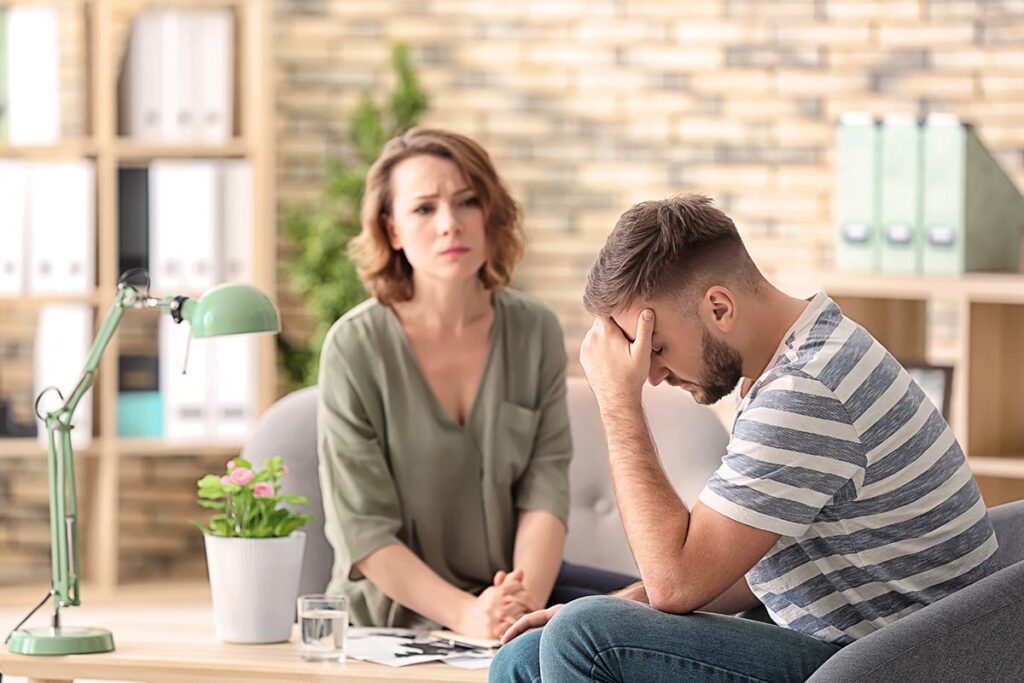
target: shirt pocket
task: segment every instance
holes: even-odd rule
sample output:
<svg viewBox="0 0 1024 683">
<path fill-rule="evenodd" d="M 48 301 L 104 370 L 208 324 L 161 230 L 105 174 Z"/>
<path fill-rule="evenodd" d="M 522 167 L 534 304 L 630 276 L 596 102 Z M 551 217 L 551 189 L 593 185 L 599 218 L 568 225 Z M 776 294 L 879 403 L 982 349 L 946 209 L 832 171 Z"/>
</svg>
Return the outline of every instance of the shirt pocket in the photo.
<svg viewBox="0 0 1024 683">
<path fill-rule="evenodd" d="M 498 458 L 496 463 L 496 474 L 502 481 L 515 482 L 520 478 L 528 465 L 532 455 L 540 418 L 540 411 L 527 408 L 505 400 L 500 407 L 496 448 Z"/>
</svg>

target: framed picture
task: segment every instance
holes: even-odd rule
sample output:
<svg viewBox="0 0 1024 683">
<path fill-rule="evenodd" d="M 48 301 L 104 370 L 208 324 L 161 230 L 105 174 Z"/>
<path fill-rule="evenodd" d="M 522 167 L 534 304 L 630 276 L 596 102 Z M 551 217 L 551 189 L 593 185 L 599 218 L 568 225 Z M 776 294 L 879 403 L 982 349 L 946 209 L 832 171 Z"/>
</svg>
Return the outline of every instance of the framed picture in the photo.
<svg viewBox="0 0 1024 683">
<path fill-rule="evenodd" d="M 904 366 L 926 395 L 940 411 L 944 418 L 950 421 L 952 379 L 954 367 L 950 366 L 940 366 L 924 364 L 908 364 Z"/>
</svg>

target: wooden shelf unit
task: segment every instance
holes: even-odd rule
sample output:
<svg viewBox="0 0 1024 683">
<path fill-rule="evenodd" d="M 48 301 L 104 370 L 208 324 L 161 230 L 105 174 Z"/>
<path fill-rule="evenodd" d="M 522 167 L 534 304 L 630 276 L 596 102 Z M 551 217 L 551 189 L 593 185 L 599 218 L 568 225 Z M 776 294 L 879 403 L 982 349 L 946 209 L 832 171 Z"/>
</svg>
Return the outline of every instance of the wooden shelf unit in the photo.
<svg viewBox="0 0 1024 683">
<path fill-rule="evenodd" d="M 271 3 L 259 0 L 73 0 L 84 16 L 88 111 L 81 112 L 89 134 L 85 138 L 31 146 L 0 144 L 0 158 L 33 160 L 88 159 L 95 163 L 96 191 L 96 289 L 77 296 L 25 296 L 0 298 L 0 307 L 34 310 L 49 303 L 81 303 L 93 306 L 96 332 L 106 316 L 114 297 L 118 275 L 118 169 L 164 158 L 247 159 L 252 167 L 253 283 L 276 300 L 276 217 L 272 77 L 269 35 Z M 216 144 L 176 144 L 134 140 L 118 134 L 118 76 L 126 55 L 132 17 L 147 9 L 195 9 L 229 7 L 235 16 L 235 137 Z M 89 447 L 74 451 L 79 456 L 88 456 L 89 467 L 78 478 L 83 539 L 83 586 L 102 595 L 115 596 L 125 584 L 139 584 L 138 577 L 118 575 L 123 553 L 119 509 L 124 493 L 121 489 L 123 464 L 142 458 L 149 463 L 186 457 L 227 459 L 239 451 L 240 444 L 213 440 L 184 443 L 117 437 L 117 417 L 119 333 L 106 348 L 92 393 L 95 433 Z M 261 335 L 258 341 L 257 411 L 261 412 L 277 398 L 275 346 L 272 336 Z M 45 463 L 46 448 L 33 438 L 0 438 L 0 462 L 18 459 Z M 0 586 L 1 590 L 21 597 L 27 585 Z M 27 4 L 18 0 L 0 0 L 0 6 Z M 152 291 L 153 296 L 185 293 Z M 65 7 L 59 0 L 48 3 Z M 195 505 L 196 519 L 202 511 Z"/>
<path fill-rule="evenodd" d="M 807 272 L 778 273 L 774 281 L 786 293 L 803 296 L 822 289 L 842 307 L 845 314 L 863 325 L 902 362 L 954 366 L 950 423 L 965 452 L 989 505 L 1024 498 L 1024 395 L 1019 388 L 1024 382 L 1024 274 L 968 274 L 957 277 L 841 273 L 829 271 Z M 955 333 L 945 348 L 937 348 L 929 336 L 929 308 L 938 307 L 954 318 L 951 328 Z"/>
</svg>

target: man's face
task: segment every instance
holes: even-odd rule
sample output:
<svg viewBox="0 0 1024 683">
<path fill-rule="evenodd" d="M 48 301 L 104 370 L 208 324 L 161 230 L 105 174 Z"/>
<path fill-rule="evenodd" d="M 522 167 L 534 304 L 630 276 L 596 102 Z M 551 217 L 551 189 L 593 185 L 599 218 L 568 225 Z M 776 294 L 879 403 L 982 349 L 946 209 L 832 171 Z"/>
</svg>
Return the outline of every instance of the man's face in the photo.
<svg viewBox="0 0 1024 683">
<path fill-rule="evenodd" d="M 650 308 L 656 314 L 652 342 L 651 367 L 648 380 L 653 386 L 663 381 L 689 391 L 696 402 L 707 405 L 715 403 L 732 392 L 742 377 L 742 358 L 737 350 L 714 336 L 699 317 L 692 318 L 683 314 L 678 303 L 660 302 L 635 303 L 626 310 L 612 315 L 613 320 L 631 343 L 635 338 L 638 317 L 645 308 Z"/>
</svg>

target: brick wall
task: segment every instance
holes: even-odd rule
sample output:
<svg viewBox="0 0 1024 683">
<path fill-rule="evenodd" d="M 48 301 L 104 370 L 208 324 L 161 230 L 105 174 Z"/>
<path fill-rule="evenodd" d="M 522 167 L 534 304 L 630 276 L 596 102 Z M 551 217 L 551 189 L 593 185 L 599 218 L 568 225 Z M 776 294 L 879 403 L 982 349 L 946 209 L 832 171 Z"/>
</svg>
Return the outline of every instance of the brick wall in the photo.
<svg viewBox="0 0 1024 683">
<path fill-rule="evenodd" d="M 779 267 L 825 265 L 831 260 L 832 141 L 834 120 L 846 110 L 918 114 L 946 110 L 971 120 L 1020 187 L 1024 187 L 1024 0 L 703 0 L 695 1 L 535 0 L 275 0 L 275 20 L 279 201 L 300 204 L 315 196 L 326 158 L 346 153 L 346 118 L 360 92 L 387 79 L 388 41 L 407 41 L 433 106 L 426 122 L 474 136 L 488 148 L 526 210 L 529 252 L 517 275 L 517 285 L 546 299 L 560 314 L 573 352 L 588 322 L 579 304 L 585 273 L 620 212 L 636 201 L 693 190 L 710 194 L 736 221 L 753 254 L 770 276 Z M 296 301 L 284 296 L 287 329 L 308 330 Z"/>
</svg>

